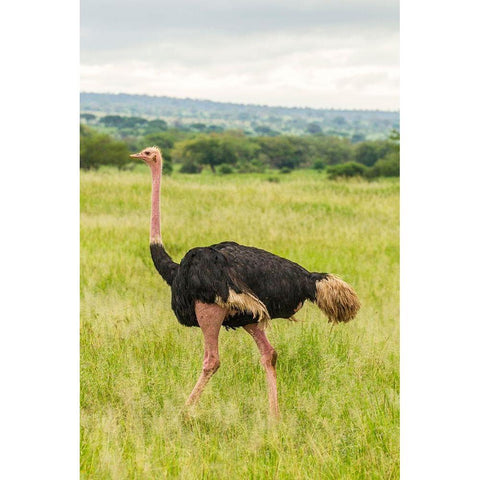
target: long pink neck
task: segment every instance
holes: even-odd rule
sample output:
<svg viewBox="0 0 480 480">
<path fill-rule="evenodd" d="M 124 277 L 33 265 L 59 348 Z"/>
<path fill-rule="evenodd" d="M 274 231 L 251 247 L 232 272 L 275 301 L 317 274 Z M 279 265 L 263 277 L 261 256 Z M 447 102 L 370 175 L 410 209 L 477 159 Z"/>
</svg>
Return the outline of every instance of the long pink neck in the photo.
<svg viewBox="0 0 480 480">
<path fill-rule="evenodd" d="M 161 234 L 160 218 L 161 204 L 161 199 L 160 195 L 161 187 L 162 167 L 161 163 L 151 166 L 152 181 L 151 204 L 151 212 L 150 235 L 150 244 L 163 244 Z"/>
<path fill-rule="evenodd" d="M 160 198 L 162 169 L 162 160 L 160 156 L 159 161 L 150 165 L 152 176 L 151 213 L 150 240 L 150 250 L 153 262 L 157 270 L 164 280 L 171 286 L 177 273 L 180 265 L 173 261 L 164 248 L 161 235 L 160 220 L 160 206 L 161 202 Z"/>
</svg>

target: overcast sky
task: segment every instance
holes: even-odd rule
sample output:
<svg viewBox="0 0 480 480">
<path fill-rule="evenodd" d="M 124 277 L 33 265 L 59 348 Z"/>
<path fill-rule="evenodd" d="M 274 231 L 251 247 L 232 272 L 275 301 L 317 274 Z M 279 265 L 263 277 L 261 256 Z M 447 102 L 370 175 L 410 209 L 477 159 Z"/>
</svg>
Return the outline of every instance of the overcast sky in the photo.
<svg viewBox="0 0 480 480">
<path fill-rule="evenodd" d="M 207 99 L 240 103 L 326 108 L 399 109 L 399 17 L 397 0 L 298 0 L 294 1 L 270 0 L 200 0 L 81 0 L 81 90 L 90 92 L 131 93 Z"/>
</svg>

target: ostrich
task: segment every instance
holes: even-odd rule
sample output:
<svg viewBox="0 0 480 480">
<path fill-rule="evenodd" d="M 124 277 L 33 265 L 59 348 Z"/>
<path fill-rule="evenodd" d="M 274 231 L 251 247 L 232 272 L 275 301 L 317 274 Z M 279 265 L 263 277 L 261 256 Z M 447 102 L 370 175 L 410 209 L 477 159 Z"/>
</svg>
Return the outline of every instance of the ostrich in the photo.
<svg viewBox="0 0 480 480">
<path fill-rule="evenodd" d="M 162 172 L 162 156 L 159 148 L 151 147 L 129 156 L 142 160 L 150 167 L 152 176 L 150 237 L 150 251 L 154 265 L 162 277 L 171 288 L 171 306 L 178 320 L 182 325 L 200 327 L 204 337 L 204 350 L 203 369 L 187 401 L 187 405 L 195 405 L 207 383 L 220 366 L 218 343 L 219 332 L 222 325 L 228 329 L 243 328 L 254 340 L 259 350 L 262 364 L 266 372 L 270 412 L 275 417 L 279 416 L 275 367 L 278 355 L 267 339 L 264 326 L 273 318 L 291 318 L 301 308 L 306 300 L 316 303 L 332 323 L 347 322 L 354 318 L 360 306 L 356 293 L 350 286 L 335 275 L 324 273 L 313 273 L 293 262 L 261 249 L 242 245 L 229 241 L 205 247 L 196 247 L 189 250 L 179 264 L 174 262 L 163 246 L 160 224 L 160 195 Z"/>
</svg>

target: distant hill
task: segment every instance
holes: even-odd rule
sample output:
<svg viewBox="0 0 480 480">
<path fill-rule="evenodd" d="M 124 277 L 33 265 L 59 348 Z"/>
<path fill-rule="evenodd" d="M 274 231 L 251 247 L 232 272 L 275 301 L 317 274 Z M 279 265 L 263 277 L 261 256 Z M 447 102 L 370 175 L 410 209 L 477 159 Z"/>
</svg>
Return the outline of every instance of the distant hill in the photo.
<svg viewBox="0 0 480 480">
<path fill-rule="evenodd" d="M 149 119 L 160 118 L 172 126 L 184 127 L 197 124 L 209 126 L 213 125 L 226 129 L 240 129 L 251 135 L 273 135 L 283 133 L 294 134 L 323 133 L 329 135 L 337 135 L 350 138 L 355 141 L 367 139 L 379 139 L 386 138 L 392 129 L 399 129 L 399 112 L 371 110 L 352 110 L 318 109 L 299 107 L 285 107 L 217 102 L 208 100 L 184 99 L 162 96 L 134 95 L 124 94 L 80 93 L 80 109 L 82 113 L 92 113 L 96 115 L 119 115 L 144 117 Z"/>
</svg>

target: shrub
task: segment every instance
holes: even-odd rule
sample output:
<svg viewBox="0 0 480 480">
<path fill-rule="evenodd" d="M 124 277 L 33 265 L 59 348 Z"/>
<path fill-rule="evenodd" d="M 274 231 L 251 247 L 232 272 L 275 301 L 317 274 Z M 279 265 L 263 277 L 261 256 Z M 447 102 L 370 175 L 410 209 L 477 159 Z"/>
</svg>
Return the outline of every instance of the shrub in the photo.
<svg viewBox="0 0 480 480">
<path fill-rule="evenodd" d="M 366 172 L 367 168 L 363 165 L 355 162 L 348 162 L 343 164 L 332 166 L 327 167 L 327 174 L 329 179 L 334 179 L 340 177 L 347 177 L 364 176 Z"/>
<path fill-rule="evenodd" d="M 307 126 L 307 132 L 310 134 L 321 134 L 322 132 L 322 128 L 319 122 L 317 121 L 316 121 L 309 123 Z"/>
<path fill-rule="evenodd" d="M 280 173 L 282 174 L 286 174 L 291 173 L 292 169 L 290 167 L 284 166 L 280 168 Z"/>
<path fill-rule="evenodd" d="M 220 164 L 217 168 L 218 173 L 222 174 L 222 175 L 226 174 L 230 174 L 234 173 L 234 170 L 232 166 L 227 164 Z"/>
<path fill-rule="evenodd" d="M 309 136 L 311 154 L 316 158 L 321 158 L 328 165 L 334 165 L 341 164 L 346 162 L 353 161 L 353 148 L 350 140 L 333 136 Z"/>
<path fill-rule="evenodd" d="M 326 166 L 324 161 L 320 159 L 318 159 L 314 161 L 313 165 L 313 169 L 314 169 L 318 171 L 324 170 Z"/>
<path fill-rule="evenodd" d="M 300 137 L 282 135 L 277 137 L 257 137 L 255 141 L 259 147 L 258 157 L 264 158 L 263 163 L 267 163 L 271 168 L 278 168 L 287 167 L 291 169 L 297 168 L 303 163 L 308 161 L 308 146 L 304 139 Z"/>
<path fill-rule="evenodd" d="M 266 167 L 263 156 L 260 153 L 259 158 L 254 158 L 250 160 L 243 158 L 239 160 L 236 166 L 236 171 L 240 173 L 262 173 L 265 171 Z"/>
<path fill-rule="evenodd" d="M 364 141 L 356 145 L 355 152 L 355 161 L 364 165 L 368 167 L 372 166 L 380 159 L 386 156 L 391 150 L 391 146 L 390 142 L 384 141 Z"/>
<path fill-rule="evenodd" d="M 148 122 L 148 130 L 152 132 L 161 131 L 165 131 L 169 128 L 167 122 L 161 119 L 155 119 Z"/>
<path fill-rule="evenodd" d="M 391 153 L 384 158 L 377 161 L 372 167 L 367 170 L 367 178 L 373 178 L 382 176 L 385 177 L 398 177 L 400 174 L 400 158 L 398 153 L 394 152 L 395 153 Z"/>
<path fill-rule="evenodd" d="M 96 115 L 88 113 L 82 113 L 81 115 L 80 113 L 80 118 L 86 121 L 87 122 L 92 122 L 96 120 Z"/>
<path fill-rule="evenodd" d="M 354 144 L 365 141 L 365 135 L 361 133 L 355 133 L 354 135 L 353 133 L 351 140 L 352 144 Z"/>
<path fill-rule="evenodd" d="M 164 174 L 169 175 L 173 172 L 173 167 L 172 156 L 170 152 L 170 150 L 162 150 L 162 156 L 163 160 L 162 171 Z"/>
<path fill-rule="evenodd" d="M 129 156 L 130 152 L 125 142 L 112 139 L 109 135 L 97 133 L 95 130 L 82 125 L 80 132 L 80 168 L 85 169 L 97 169 L 102 165 L 111 165 L 115 166 L 119 169 L 123 169 L 132 162 Z"/>
<path fill-rule="evenodd" d="M 182 173 L 193 174 L 197 174 L 201 173 L 202 169 L 202 166 L 192 161 L 188 160 L 181 165 L 180 171 Z"/>
</svg>

